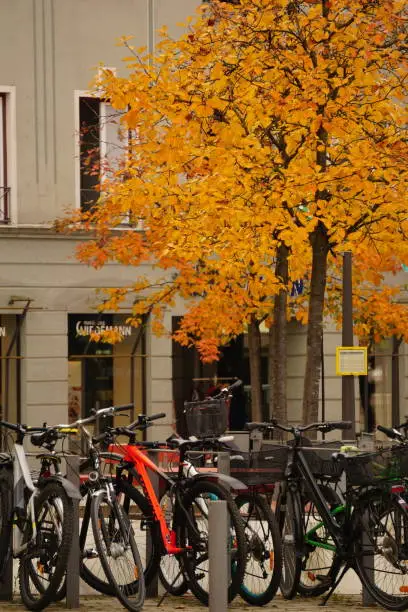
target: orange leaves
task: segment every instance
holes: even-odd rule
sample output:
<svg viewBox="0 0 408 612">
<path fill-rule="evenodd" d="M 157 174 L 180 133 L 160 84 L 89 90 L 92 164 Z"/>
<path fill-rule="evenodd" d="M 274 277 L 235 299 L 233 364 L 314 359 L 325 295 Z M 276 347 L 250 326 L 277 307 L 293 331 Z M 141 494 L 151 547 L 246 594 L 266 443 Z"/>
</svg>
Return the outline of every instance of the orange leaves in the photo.
<svg viewBox="0 0 408 612">
<path fill-rule="evenodd" d="M 283 241 L 288 247 L 291 279 L 302 278 L 310 266 L 310 240 L 319 224 L 327 231 L 334 253 L 350 246 L 361 263 L 360 285 L 373 291 L 383 283 L 382 271 L 392 267 L 391 248 L 406 258 L 407 163 L 406 64 L 401 47 L 403 2 L 394 1 L 383 11 L 383 4 L 348 0 L 340 6 L 332 1 L 327 15 L 322 15 L 322 3 L 312 0 L 301 2 L 295 19 L 286 0 L 241 0 L 239 8 L 216 2 L 206 4 L 180 40 L 172 40 L 164 30 L 154 57 L 125 40 L 129 73 L 123 78 L 106 71 L 99 74 L 98 87 L 115 108 L 127 109 L 120 121 L 125 131 L 132 131 L 117 171 L 108 175 L 101 187 L 101 202 L 91 214 L 71 223 L 96 233 L 96 238 L 81 246 L 78 257 L 97 268 L 110 261 L 137 266 L 150 264 L 149 273 L 130 288 L 136 298 L 135 317 L 152 312 L 156 332 L 162 333 L 163 311 L 158 304 L 170 305 L 175 296 L 181 296 L 188 308 L 184 324 L 177 334 L 179 341 L 196 343 L 205 359 L 216 357 L 216 345 L 241 331 L 250 316 L 267 317 L 279 286 L 273 273 L 277 246 Z M 296 315 L 306 323 L 307 311 L 302 303 Z M 131 221 L 130 232 L 123 231 L 123 222 Z M 391 301 L 394 297 L 384 293 L 381 299 Z M 385 53 L 380 41 L 390 42 Z M 383 259 L 375 261 L 376 247 Z M 329 308 L 336 309 L 329 295 Z"/>
</svg>

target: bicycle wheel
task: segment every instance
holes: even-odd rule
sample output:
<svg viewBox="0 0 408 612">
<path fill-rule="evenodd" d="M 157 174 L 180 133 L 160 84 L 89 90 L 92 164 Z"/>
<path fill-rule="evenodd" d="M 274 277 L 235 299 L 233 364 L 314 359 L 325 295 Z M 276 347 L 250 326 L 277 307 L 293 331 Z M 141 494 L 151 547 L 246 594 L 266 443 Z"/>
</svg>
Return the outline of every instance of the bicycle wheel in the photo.
<svg viewBox="0 0 408 612">
<path fill-rule="evenodd" d="M 178 556 L 165 554 L 161 557 L 159 569 L 159 578 L 166 592 L 175 596 L 180 596 L 184 594 L 188 591 L 188 586 L 187 581 L 184 576 L 183 570 Z M 171 524 L 174 511 L 174 504 L 173 497 L 170 493 L 166 493 L 162 498 L 160 502 L 161 507 L 166 519 L 167 524 Z"/>
<path fill-rule="evenodd" d="M 282 542 L 282 575 L 280 585 L 281 592 L 285 599 L 291 599 L 295 596 L 299 582 L 302 567 L 303 525 L 302 521 L 300 495 L 298 491 L 294 492 L 287 489 L 280 493 L 277 505 L 277 512 Z"/>
<path fill-rule="evenodd" d="M 216 500 L 225 500 L 227 504 L 227 509 L 230 528 L 229 533 L 229 539 L 231 559 L 231 570 L 228 588 L 228 601 L 232 601 L 239 591 L 245 573 L 246 555 L 246 547 L 244 526 L 238 510 L 229 492 L 218 483 L 199 480 L 192 484 L 183 497 L 182 502 L 182 508 L 175 509 L 178 513 L 176 530 L 179 544 L 182 548 L 192 547 L 181 555 L 182 566 L 188 581 L 190 589 L 200 602 L 207 606 L 209 601 L 209 567 L 208 544 L 208 502 Z"/>
<path fill-rule="evenodd" d="M 404 610 L 408 608 L 408 513 L 404 506 L 388 495 L 381 498 L 367 500 L 365 504 L 356 511 L 356 532 L 355 557 L 356 567 L 362 582 L 372 597 L 381 605 L 390 610 Z"/>
<path fill-rule="evenodd" d="M 1 576 L 11 555 L 11 543 L 12 521 L 12 476 L 10 479 L 7 474 L 3 474 L 3 471 L 9 468 L 2 465 L 0 472 L 0 576 Z"/>
<path fill-rule="evenodd" d="M 244 523 L 247 546 L 247 561 L 244 579 L 240 589 L 240 595 L 248 603 L 252 605 L 265 605 L 273 599 L 279 587 L 282 569 L 282 550 L 279 529 L 275 516 L 267 502 L 261 495 L 249 492 L 240 495 L 234 500 L 239 510 Z"/>
<path fill-rule="evenodd" d="M 29 610 L 42 610 L 55 600 L 64 580 L 72 540 L 73 524 L 73 503 L 62 486 L 55 482 L 45 485 L 35 500 L 35 520 L 37 531 L 35 539 L 31 543 L 32 531 L 31 521 L 28 522 L 24 540 L 29 546 L 20 558 L 19 569 L 19 582 L 22 601 Z"/>
<path fill-rule="evenodd" d="M 341 563 L 336 554 L 333 539 L 322 521 L 319 511 L 307 493 L 302 496 L 304 541 L 301 573 L 297 589 L 299 594 L 306 597 L 319 596 L 329 590 L 341 567 Z M 333 514 L 339 524 L 343 519 L 344 513 L 341 499 L 334 489 L 328 485 L 320 485 L 320 490 Z"/>
<path fill-rule="evenodd" d="M 119 600 L 128 610 L 137 612 L 142 608 L 145 598 L 145 586 L 143 568 L 139 552 L 136 543 L 131 523 L 129 518 L 115 499 L 111 500 L 105 490 L 101 490 L 97 494 L 93 495 L 91 509 L 91 518 L 96 547 L 99 554 L 99 559 L 107 577 L 112 585 Z"/>
<path fill-rule="evenodd" d="M 115 484 L 117 503 L 121 505 L 128 516 L 137 540 L 138 547 L 144 570 L 145 585 L 148 586 L 157 575 L 161 552 L 161 536 L 158 522 L 153 519 L 151 507 L 147 499 L 135 488 L 125 480 L 118 480 Z M 80 534 L 81 563 L 80 570 L 81 578 L 92 588 L 103 594 L 113 596 L 115 592 L 106 575 L 102 566 L 96 545 L 90 519 L 90 506 L 91 500 L 89 496 L 86 503 Z"/>
</svg>

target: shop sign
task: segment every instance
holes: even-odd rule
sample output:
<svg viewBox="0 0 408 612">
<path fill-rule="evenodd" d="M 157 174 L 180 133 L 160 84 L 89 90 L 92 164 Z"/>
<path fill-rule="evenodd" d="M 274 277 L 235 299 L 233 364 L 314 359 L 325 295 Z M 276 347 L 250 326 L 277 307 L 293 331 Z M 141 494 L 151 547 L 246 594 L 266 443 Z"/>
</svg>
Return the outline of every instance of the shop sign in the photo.
<svg viewBox="0 0 408 612">
<path fill-rule="evenodd" d="M 5 337 L 7 336 L 6 327 L 2 326 L 0 326 L 0 337 Z"/>
<path fill-rule="evenodd" d="M 114 325 L 108 324 L 102 320 L 95 321 L 95 320 L 82 320 L 76 322 L 76 332 L 78 336 L 88 336 L 92 334 L 92 333 L 101 334 L 105 332 L 113 331 L 119 333 L 122 337 L 132 336 L 132 326 L 128 325 Z"/>
</svg>

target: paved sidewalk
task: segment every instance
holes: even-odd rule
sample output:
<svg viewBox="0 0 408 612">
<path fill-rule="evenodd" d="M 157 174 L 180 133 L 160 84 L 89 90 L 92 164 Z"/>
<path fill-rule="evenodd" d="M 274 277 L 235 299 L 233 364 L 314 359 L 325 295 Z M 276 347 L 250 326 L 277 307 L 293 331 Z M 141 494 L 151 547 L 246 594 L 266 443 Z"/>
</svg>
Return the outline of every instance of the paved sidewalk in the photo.
<svg viewBox="0 0 408 612">
<path fill-rule="evenodd" d="M 317 612 L 321 610 L 327 612 L 346 612 L 346 610 L 365 610 L 361 603 L 361 596 L 338 596 L 334 595 L 328 603 L 325 608 L 319 608 L 320 598 L 309 598 L 305 599 L 297 598 L 291 601 L 286 601 L 278 596 L 265 607 L 259 608 L 248 606 L 238 597 L 230 604 L 230 609 L 237 609 L 248 612 L 273 610 L 273 612 Z M 158 599 L 147 599 L 144 608 L 145 612 L 171 612 L 178 610 L 197 612 L 208 609 L 200 605 L 193 596 L 188 595 L 178 598 L 168 596 L 159 608 L 157 608 Z M 93 597 L 82 597 L 80 611 L 85 612 L 118 612 L 124 609 L 116 599 L 103 596 Z M 17 599 L 13 602 L 0 602 L 0 612 L 18 612 L 25 609 Z M 66 610 L 65 603 L 47 607 L 50 612 Z"/>
</svg>

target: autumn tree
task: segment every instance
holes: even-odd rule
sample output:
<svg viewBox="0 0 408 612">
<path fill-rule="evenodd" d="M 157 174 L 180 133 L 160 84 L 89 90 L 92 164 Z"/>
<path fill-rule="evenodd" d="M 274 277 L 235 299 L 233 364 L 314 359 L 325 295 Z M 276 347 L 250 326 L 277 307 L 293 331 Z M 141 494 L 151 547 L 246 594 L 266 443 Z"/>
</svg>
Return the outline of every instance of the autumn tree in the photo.
<svg viewBox="0 0 408 612">
<path fill-rule="evenodd" d="M 75 221 L 97 233 L 96 239 L 80 248 L 79 258 L 98 267 L 110 259 L 133 266 L 151 262 L 158 273 L 153 284 L 151 274 L 137 279 L 131 288 L 109 291 L 105 307 L 114 308 L 130 294 L 136 296 L 132 319 L 136 325 L 144 312 L 151 311 L 159 327 L 164 308 L 180 295 L 190 306 L 176 338 L 184 343 L 195 342 L 205 359 L 215 357 L 218 344 L 242 330 L 244 325 L 285 310 L 285 285 L 310 271 L 306 366 L 304 384 L 304 421 L 317 419 L 322 328 L 329 254 L 387 243 L 397 245 L 405 240 L 407 203 L 406 8 L 404 0 L 320 0 L 243 0 L 232 5 L 214 0 L 200 9 L 198 17 L 187 22 L 187 32 L 178 40 L 172 40 L 164 29 L 154 57 L 125 38 L 127 75 L 123 77 L 104 72 L 96 85 L 116 110 L 122 111 L 122 124 L 130 138 L 122 164 L 102 181 L 100 204 Z M 143 227 L 143 231 L 111 231 L 125 220 Z M 284 269 L 276 271 L 278 249 L 285 250 Z M 277 314 L 275 332 L 281 329 L 282 314 Z"/>
</svg>

